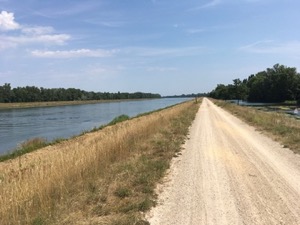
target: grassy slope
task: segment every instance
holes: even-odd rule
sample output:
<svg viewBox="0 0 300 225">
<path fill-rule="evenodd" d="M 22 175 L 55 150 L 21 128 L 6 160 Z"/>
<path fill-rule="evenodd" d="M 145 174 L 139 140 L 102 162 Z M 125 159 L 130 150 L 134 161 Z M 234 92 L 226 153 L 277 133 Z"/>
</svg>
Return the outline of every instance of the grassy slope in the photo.
<svg viewBox="0 0 300 225">
<path fill-rule="evenodd" d="M 289 148 L 296 153 L 300 155 L 300 121 L 293 118 L 288 117 L 281 113 L 260 111 L 254 108 L 240 106 L 222 101 L 213 100 L 215 103 L 225 109 L 232 113 L 243 120 L 249 124 L 254 126 L 260 130 L 266 133 L 270 136 L 275 140 L 280 142 L 284 146 Z"/>
<path fill-rule="evenodd" d="M 17 159 L 0 163 L 0 220 L 0 224 L 33 224 L 37 225 L 46 224 L 148 224 L 143 219 L 142 213 L 150 209 L 155 203 L 156 196 L 154 192 L 155 185 L 161 178 L 169 167 L 170 160 L 179 152 L 188 132 L 188 128 L 193 120 L 200 105 L 192 102 L 188 102 L 157 112 L 110 126 L 98 131 L 84 135 L 38 151 L 18 157 Z"/>
</svg>

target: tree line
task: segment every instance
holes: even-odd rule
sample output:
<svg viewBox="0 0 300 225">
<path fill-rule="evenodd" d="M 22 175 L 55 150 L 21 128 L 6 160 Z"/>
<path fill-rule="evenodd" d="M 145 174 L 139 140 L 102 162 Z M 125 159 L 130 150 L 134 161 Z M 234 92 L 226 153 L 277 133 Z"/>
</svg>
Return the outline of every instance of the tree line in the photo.
<svg viewBox="0 0 300 225">
<path fill-rule="evenodd" d="M 185 94 L 177 95 L 163 96 L 166 98 L 192 98 L 201 97 L 205 97 L 209 95 L 206 93 L 199 93 L 197 94 L 193 93 L 191 94 Z"/>
<path fill-rule="evenodd" d="M 9 83 L 6 83 L 2 86 L 0 86 L 0 102 L 3 103 L 28 102 L 37 102 L 60 101 L 97 100 L 106 100 L 129 99 L 156 98 L 161 98 L 160 94 L 137 92 L 133 93 L 123 92 L 112 93 L 108 92 L 88 92 L 83 90 L 72 88 L 46 88 L 31 86 L 12 88 Z"/>
<path fill-rule="evenodd" d="M 225 85 L 223 84 L 218 84 L 216 88 L 212 92 L 208 95 L 213 98 L 227 100 L 233 99 L 240 100 L 246 100 L 250 102 L 277 103 L 288 101 L 297 101 L 297 104 L 300 104 L 300 75 L 297 71 L 296 68 L 284 66 L 285 65 L 275 64 L 272 68 L 268 68 L 265 70 L 251 75 L 246 79 L 242 80 L 238 79 L 234 79 L 232 84 Z"/>
</svg>

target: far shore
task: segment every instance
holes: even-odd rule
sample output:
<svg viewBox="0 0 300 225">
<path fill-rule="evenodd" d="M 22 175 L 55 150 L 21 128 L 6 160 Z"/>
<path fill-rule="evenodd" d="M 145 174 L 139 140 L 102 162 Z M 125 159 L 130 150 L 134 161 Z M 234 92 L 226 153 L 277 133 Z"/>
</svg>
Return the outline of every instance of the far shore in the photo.
<svg viewBox="0 0 300 225">
<path fill-rule="evenodd" d="M 68 101 L 63 101 L 43 102 L 29 102 L 9 103 L 0 103 L 0 110 L 2 109 L 6 109 L 25 108 L 44 107 L 63 106 L 73 105 L 90 104 L 104 103 L 111 102 L 131 101 L 146 100 L 148 99 L 115 99 L 113 100 L 88 100 Z"/>
</svg>

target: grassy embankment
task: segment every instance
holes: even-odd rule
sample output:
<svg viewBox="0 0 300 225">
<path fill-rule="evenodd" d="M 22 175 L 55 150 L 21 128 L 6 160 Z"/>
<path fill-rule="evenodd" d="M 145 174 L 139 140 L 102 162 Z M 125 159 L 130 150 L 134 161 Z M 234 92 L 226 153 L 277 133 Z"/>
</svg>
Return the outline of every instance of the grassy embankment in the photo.
<svg viewBox="0 0 300 225">
<path fill-rule="evenodd" d="M 85 135 L 59 143 L 5 162 L 0 163 L 0 224 L 31 224 L 35 225 L 50 224 L 147 224 L 143 219 L 142 213 L 150 209 L 155 203 L 156 196 L 154 190 L 156 183 L 161 179 L 169 165 L 171 159 L 179 153 L 188 132 L 188 128 L 193 120 L 199 106 L 193 102 L 187 102 L 173 107 L 119 123 Z"/>
<path fill-rule="evenodd" d="M 261 111 L 257 109 L 249 107 L 240 106 L 230 103 L 223 101 L 213 100 L 216 104 L 227 110 L 243 120 L 249 124 L 254 126 L 258 129 L 266 133 L 270 136 L 275 140 L 281 143 L 285 147 L 289 148 L 296 153 L 300 155 L 300 121 L 296 120 L 295 118 L 291 118 L 286 115 L 282 113 L 270 112 Z"/>
</svg>

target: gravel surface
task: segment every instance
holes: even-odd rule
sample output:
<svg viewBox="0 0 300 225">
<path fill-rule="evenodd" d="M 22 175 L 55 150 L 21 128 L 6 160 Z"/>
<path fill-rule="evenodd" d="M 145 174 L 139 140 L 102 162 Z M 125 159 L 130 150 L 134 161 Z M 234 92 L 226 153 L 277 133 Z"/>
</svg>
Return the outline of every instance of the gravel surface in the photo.
<svg viewBox="0 0 300 225">
<path fill-rule="evenodd" d="M 254 225 L 275 224 L 300 225 L 300 157 L 262 134 L 214 104 L 205 98 L 202 103 L 195 120 L 190 130 L 189 138 L 185 144 L 181 156 L 174 159 L 169 172 L 163 183 L 156 188 L 159 195 L 158 206 L 152 209 L 146 216 L 147 220 L 153 225 L 157 224 L 162 225 L 182 225 L 187 224 L 194 225 L 209 224 L 224 225 L 245 224 Z"/>
</svg>

